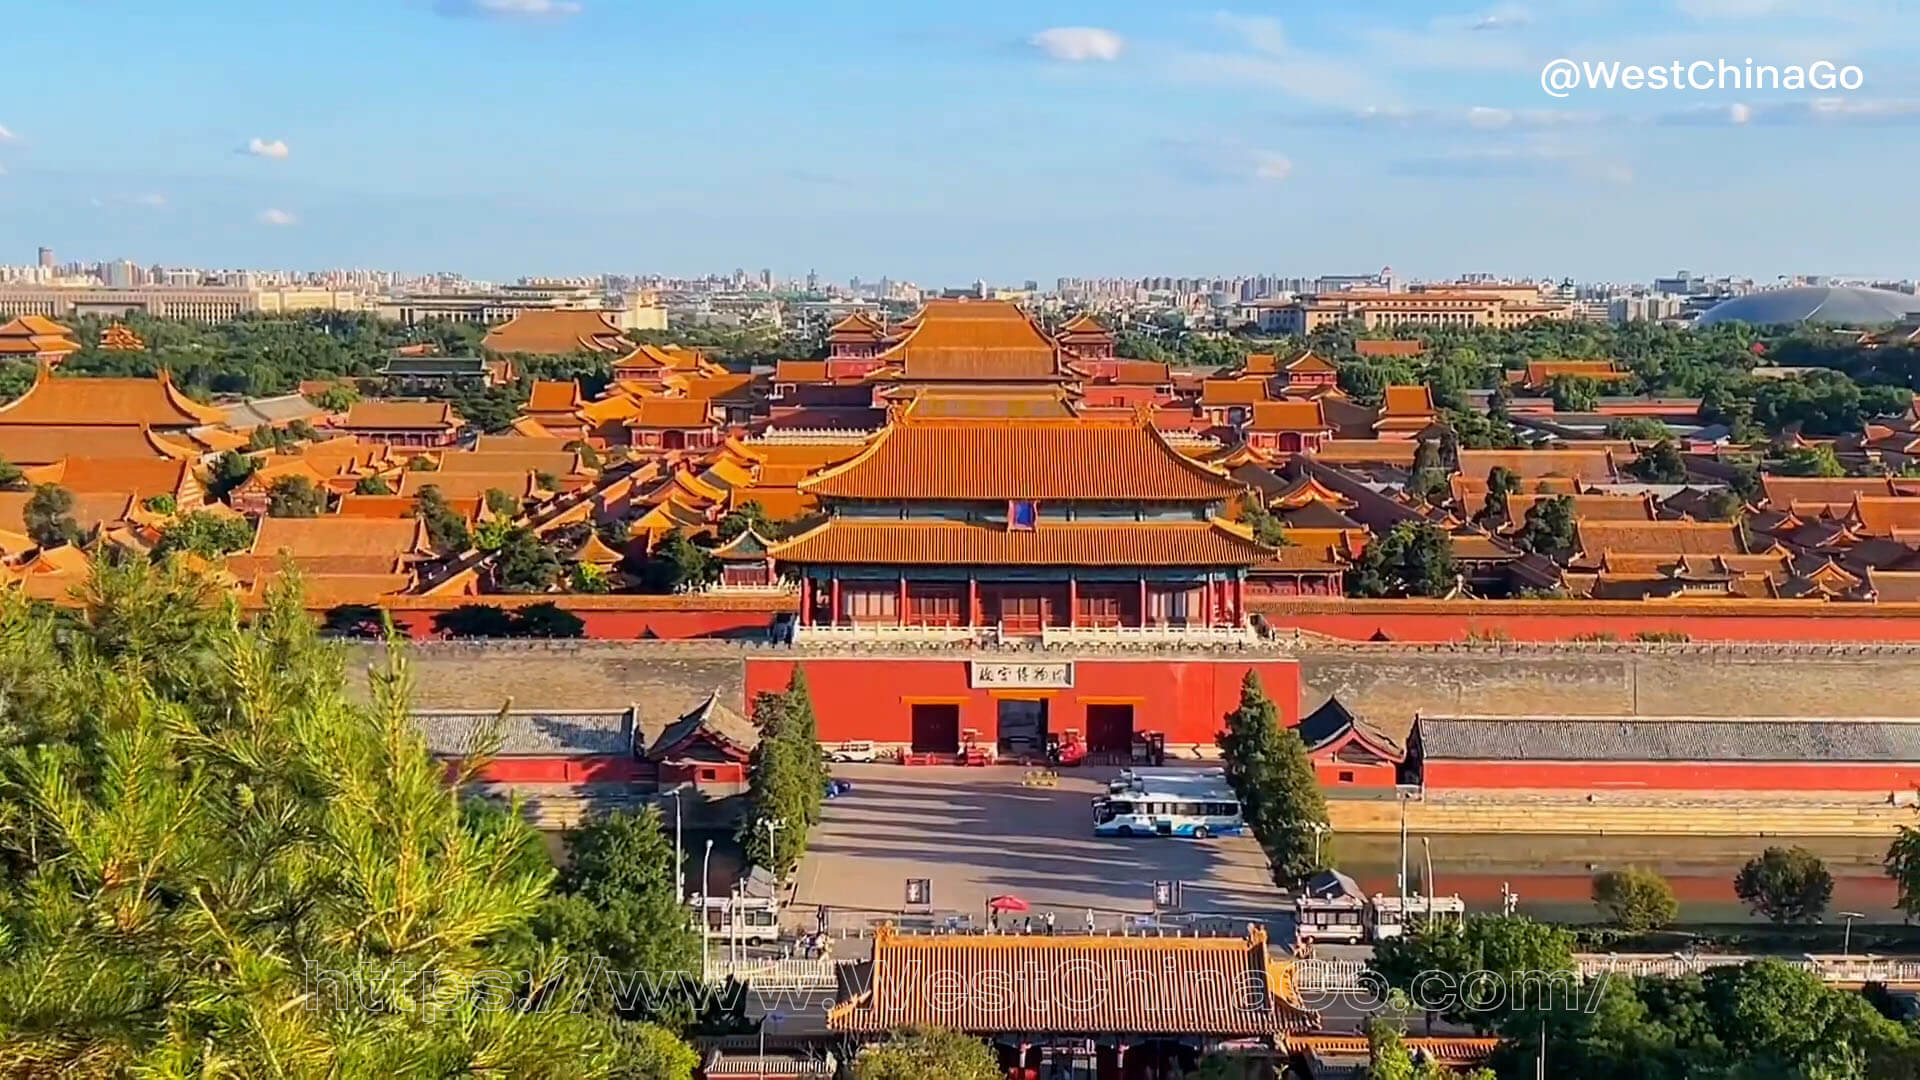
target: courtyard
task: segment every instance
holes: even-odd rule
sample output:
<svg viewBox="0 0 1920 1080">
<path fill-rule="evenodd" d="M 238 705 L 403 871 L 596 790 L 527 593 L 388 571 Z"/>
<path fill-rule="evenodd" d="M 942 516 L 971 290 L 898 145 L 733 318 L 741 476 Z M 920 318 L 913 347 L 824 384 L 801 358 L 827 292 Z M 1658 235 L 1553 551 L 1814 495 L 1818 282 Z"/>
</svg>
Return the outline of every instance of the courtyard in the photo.
<svg viewBox="0 0 1920 1080">
<path fill-rule="evenodd" d="M 1267 875 L 1264 858 L 1251 837 L 1221 837 L 1203 841 L 1162 838 L 1102 838 L 1093 836 L 1091 802 L 1119 770 L 1111 768 L 1061 769 L 1057 787 L 1030 787 L 1021 783 L 1027 770 L 1014 766 L 963 767 L 838 764 L 832 773 L 854 785 L 851 793 L 830 801 L 794 879 L 796 908 L 827 908 L 835 928 L 852 928 L 903 914 L 907 879 L 928 879 L 935 916 L 966 915 L 982 927 L 990 897 L 1011 894 L 1030 903 L 1037 928 L 1050 910 L 1060 930 L 1083 930 L 1089 909 L 1104 929 L 1153 912 L 1154 882 L 1172 879 L 1182 884 L 1182 912 L 1262 921 L 1279 920 L 1282 900 Z"/>
</svg>

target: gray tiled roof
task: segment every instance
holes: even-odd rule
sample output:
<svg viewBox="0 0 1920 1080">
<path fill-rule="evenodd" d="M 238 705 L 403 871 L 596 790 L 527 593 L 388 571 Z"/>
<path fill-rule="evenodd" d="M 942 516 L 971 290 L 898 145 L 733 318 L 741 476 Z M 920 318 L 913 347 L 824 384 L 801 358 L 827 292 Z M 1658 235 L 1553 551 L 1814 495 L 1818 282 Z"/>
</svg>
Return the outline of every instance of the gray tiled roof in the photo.
<svg viewBox="0 0 1920 1080">
<path fill-rule="evenodd" d="M 309 401 L 302 395 L 296 393 L 271 397 L 248 399 L 235 404 L 222 406 L 227 412 L 227 426 L 237 428 L 279 425 L 297 420 L 311 420 L 323 414 L 325 410 Z"/>
<path fill-rule="evenodd" d="M 1737 761 L 1760 762 L 1920 762 L 1920 720 L 1897 719 L 1637 717 L 1420 717 L 1415 724 L 1423 758 L 1516 761 Z"/>
<path fill-rule="evenodd" d="M 610 755 L 632 754 L 635 749 L 635 730 L 633 710 L 612 711 L 580 711 L 548 710 L 507 713 L 499 726 L 498 756 L 542 756 L 579 754 Z M 493 723 L 498 713 L 478 710 L 448 711 L 432 710 L 411 713 L 415 725 L 425 737 L 432 753 L 442 756 L 461 756 L 470 748 L 475 732 Z"/>
</svg>

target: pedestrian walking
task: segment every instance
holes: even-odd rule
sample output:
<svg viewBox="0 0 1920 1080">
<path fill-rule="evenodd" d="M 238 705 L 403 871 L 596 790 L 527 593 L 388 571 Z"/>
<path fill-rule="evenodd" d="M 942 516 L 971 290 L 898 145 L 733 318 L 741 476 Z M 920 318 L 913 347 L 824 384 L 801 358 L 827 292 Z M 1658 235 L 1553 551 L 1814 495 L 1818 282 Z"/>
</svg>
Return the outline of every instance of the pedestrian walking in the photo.
<svg viewBox="0 0 1920 1080">
<path fill-rule="evenodd" d="M 1054 912 L 1050 911 L 1045 914 L 1045 928 L 1046 934 L 1050 936 L 1054 934 L 1055 924 L 1055 916 Z"/>
</svg>

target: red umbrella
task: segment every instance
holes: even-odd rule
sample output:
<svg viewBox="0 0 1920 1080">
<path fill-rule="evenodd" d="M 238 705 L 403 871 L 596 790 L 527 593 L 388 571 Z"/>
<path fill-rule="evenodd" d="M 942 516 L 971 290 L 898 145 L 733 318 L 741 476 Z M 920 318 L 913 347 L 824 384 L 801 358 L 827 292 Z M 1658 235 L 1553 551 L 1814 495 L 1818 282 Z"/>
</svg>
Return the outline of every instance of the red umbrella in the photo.
<svg viewBox="0 0 1920 1080">
<path fill-rule="evenodd" d="M 1017 896 L 1009 894 L 990 898 L 988 902 L 989 910 L 995 912 L 1024 912 L 1030 909 L 1028 902 Z"/>
</svg>

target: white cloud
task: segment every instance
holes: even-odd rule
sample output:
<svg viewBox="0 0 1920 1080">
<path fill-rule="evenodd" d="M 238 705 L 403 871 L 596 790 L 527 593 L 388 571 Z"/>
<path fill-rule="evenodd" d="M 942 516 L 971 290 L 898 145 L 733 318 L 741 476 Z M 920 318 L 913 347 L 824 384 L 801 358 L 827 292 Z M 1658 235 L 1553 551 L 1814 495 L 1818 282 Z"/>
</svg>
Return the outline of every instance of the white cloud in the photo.
<svg viewBox="0 0 1920 1080">
<path fill-rule="evenodd" d="M 1467 24 L 1469 29 L 1479 31 L 1507 30 L 1527 26 L 1532 22 L 1531 11 L 1514 3 L 1495 7 L 1471 19 Z"/>
<path fill-rule="evenodd" d="M 132 201 L 137 205 L 152 208 L 164 208 L 168 201 L 164 195 L 157 193 L 146 193 L 133 196 Z"/>
<path fill-rule="evenodd" d="M 1092 27 L 1057 27 L 1041 31 L 1029 38 L 1029 44 L 1045 53 L 1054 60 L 1067 62 L 1116 61 L 1125 50 L 1125 41 L 1120 35 L 1110 30 Z"/>
<path fill-rule="evenodd" d="M 3 125 L 0 125 L 0 143 L 17 141 L 18 137 L 9 129 Z"/>
<path fill-rule="evenodd" d="M 287 143 L 281 139 L 267 140 L 257 137 L 249 141 L 245 149 L 249 155 L 276 160 L 284 160 L 290 156 L 290 149 Z"/>
<path fill-rule="evenodd" d="M 1290 159 L 1280 154 L 1268 152 L 1255 153 L 1254 162 L 1254 178 L 1263 181 L 1276 182 L 1286 180 L 1293 172 L 1293 164 Z"/>
<path fill-rule="evenodd" d="M 276 227 L 290 226 L 296 223 L 297 219 L 294 214 L 284 210 L 271 208 L 261 212 L 258 216 L 258 221 L 263 224 Z"/>
<path fill-rule="evenodd" d="M 504 17 L 564 17 L 579 14 L 583 9 L 583 4 L 569 0 L 439 0 L 438 9 L 444 15 L 474 15 Z"/>
<path fill-rule="evenodd" d="M 1749 122 L 1752 116 L 1752 108 L 1748 105 L 1741 103 L 1735 103 L 1728 107 L 1728 120 L 1735 125 L 1743 125 Z"/>
</svg>

